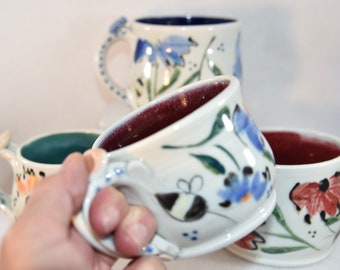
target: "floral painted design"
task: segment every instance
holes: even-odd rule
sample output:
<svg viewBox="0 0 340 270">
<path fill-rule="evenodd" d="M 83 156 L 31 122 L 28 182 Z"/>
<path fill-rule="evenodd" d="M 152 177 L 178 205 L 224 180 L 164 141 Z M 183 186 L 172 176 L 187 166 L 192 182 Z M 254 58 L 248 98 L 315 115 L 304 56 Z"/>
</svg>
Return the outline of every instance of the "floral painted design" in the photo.
<svg viewBox="0 0 340 270">
<path fill-rule="evenodd" d="M 168 149 L 172 149 L 189 148 L 201 146 L 205 144 L 211 140 L 222 132 L 224 131 L 225 125 L 223 121 L 223 118 L 230 119 L 230 111 L 229 107 L 225 106 L 226 107 L 222 107 L 216 116 L 214 122 L 213 122 L 211 130 L 207 137 L 203 138 L 201 141 L 191 144 L 182 146 L 168 145 L 164 145 L 163 148 Z"/>
<path fill-rule="evenodd" d="M 171 67 L 179 66 L 183 66 L 184 62 L 183 55 L 190 53 L 190 46 L 195 46 L 198 44 L 190 38 L 186 38 L 178 35 L 171 35 L 161 41 L 159 41 L 155 44 L 153 44 L 147 40 L 143 39 L 138 39 L 136 48 L 135 53 L 134 61 L 137 62 L 143 58 L 144 56 L 148 58 L 148 61 L 154 64 L 159 57 L 164 66 L 173 66 Z"/>
<path fill-rule="evenodd" d="M 267 171 L 268 173 L 253 172 L 253 169 L 250 167 L 245 167 L 243 170 L 243 174 L 241 177 L 236 174 L 231 172 L 224 180 L 224 187 L 218 191 L 218 196 L 224 201 L 220 203 L 220 206 L 229 207 L 233 203 L 242 203 L 247 201 L 251 198 L 254 198 L 257 202 L 261 199 L 267 188 L 268 183 L 270 180 L 270 175 L 268 169 Z"/>
<path fill-rule="evenodd" d="M 34 171 L 34 169 L 23 166 L 22 171 L 22 173 L 17 173 L 16 175 L 17 197 L 13 198 L 13 204 L 16 205 L 16 203 L 19 198 L 20 197 L 24 198 L 24 201 L 27 202 L 30 196 L 33 189 L 39 181 L 40 179 L 45 177 L 45 172 L 41 171 L 37 172 Z"/>
<path fill-rule="evenodd" d="M 306 209 L 307 213 L 304 218 L 307 225 L 312 224 L 312 218 L 319 214 L 322 221 L 328 229 L 334 242 L 338 236 L 339 232 L 331 230 L 331 226 L 340 220 L 340 172 L 336 172 L 328 179 L 324 179 L 317 182 L 297 183 L 292 189 L 289 197 L 295 206 L 297 211 L 301 211 L 304 207 Z M 309 248 L 316 250 L 319 250 L 319 248 L 300 236 L 291 229 L 279 205 L 276 205 L 274 210 L 272 216 L 285 231 L 285 233 L 268 232 L 261 230 L 261 235 L 264 241 L 258 241 L 258 245 L 251 245 L 254 235 L 260 235 L 259 232 L 255 231 L 234 244 L 244 249 L 251 250 L 259 250 L 262 252 L 272 254 L 278 254 L 291 252 L 295 252 Z M 290 239 L 293 243 L 289 246 L 266 246 L 266 236 L 275 237 L 285 239 Z M 314 238 L 318 231 L 310 230 L 308 232 L 311 237 Z"/>
<path fill-rule="evenodd" d="M 197 43 L 189 37 L 185 37 L 177 35 L 170 35 L 163 40 L 159 40 L 154 43 L 144 39 L 138 39 L 136 47 L 134 59 L 135 63 L 139 62 L 144 57 L 148 57 L 148 62 L 152 64 L 152 70 L 154 74 L 158 74 L 159 64 L 157 60 L 158 58 L 160 61 L 167 70 L 169 78 L 165 81 L 158 83 L 157 75 L 151 77 L 147 77 L 145 82 L 142 78 L 138 78 L 135 85 L 135 89 L 139 97 L 139 90 L 140 85 L 146 85 L 148 96 L 148 100 L 151 101 L 170 88 L 173 84 L 177 82 L 181 73 L 181 69 L 177 67 L 185 66 L 184 58 L 183 56 L 190 53 L 190 47 L 197 46 Z"/>
<path fill-rule="evenodd" d="M 276 220 L 282 227 L 286 232 L 286 234 L 281 233 L 263 232 L 261 234 L 256 231 L 254 231 L 245 237 L 235 243 L 238 246 L 244 249 L 250 250 L 254 251 L 259 249 L 261 251 L 265 253 L 274 254 L 278 254 L 282 253 L 293 252 L 301 250 L 308 248 L 312 248 L 313 249 L 318 250 L 318 248 L 314 246 L 294 233 L 287 223 L 283 214 L 279 206 L 277 204 L 272 214 L 272 215 Z M 299 243 L 299 245 L 285 246 L 261 246 L 266 244 L 266 235 L 271 235 L 269 236 L 276 237 L 286 239 L 290 239 L 294 242 Z M 252 245 L 246 244 L 250 239 L 254 238 L 255 235 L 262 240 L 256 242 L 260 245 Z"/>
<path fill-rule="evenodd" d="M 235 242 L 236 245 L 244 249 L 251 250 L 257 250 L 258 248 L 258 244 L 262 244 L 265 243 L 265 240 L 258 232 L 254 231 L 253 232 L 249 234 L 243 238 Z"/>
<path fill-rule="evenodd" d="M 304 218 L 307 223 L 311 224 L 311 218 L 317 214 L 319 214 L 324 221 L 327 222 L 338 221 L 340 213 L 340 172 L 336 172 L 330 179 L 324 179 L 317 182 L 309 182 L 301 184 L 297 183 L 290 193 L 290 198 L 296 206 L 298 211 L 306 207 L 307 213 Z M 328 220 L 327 217 L 331 217 Z"/>
<path fill-rule="evenodd" d="M 203 166 L 214 174 L 219 175 L 225 175 L 223 186 L 217 191 L 217 196 L 222 199 L 220 206 L 223 207 L 228 207 L 234 203 L 243 203 L 252 198 L 258 201 L 260 200 L 267 190 L 271 177 L 268 167 L 263 172 L 255 171 L 251 167 L 247 166 L 242 169 L 241 168 L 233 154 L 222 145 L 216 144 L 215 148 L 224 153 L 228 159 L 232 161 L 237 169 L 237 172 L 231 171 L 226 175 L 227 171 L 223 162 L 210 155 L 204 154 L 189 154 L 198 160 Z M 210 132 L 207 137 L 198 142 L 191 144 L 182 146 L 164 145 L 163 148 L 168 149 L 193 148 L 204 145 L 226 129 L 224 124 L 227 119 L 232 119 L 233 129 L 236 134 L 239 138 L 244 133 L 252 144 L 255 146 L 258 151 L 263 153 L 265 158 L 268 158 L 271 162 L 275 162 L 271 154 L 266 152 L 261 134 L 253 122 L 246 113 L 242 110 L 240 106 L 236 105 L 232 115 L 231 115 L 229 107 L 223 107 L 218 113 L 213 124 Z M 246 142 L 241 140 L 244 145 L 248 146 Z M 242 176 L 238 172 L 242 170 Z"/>
<path fill-rule="evenodd" d="M 196 226 L 196 224 L 204 224 L 211 221 L 210 215 L 217 216 L 225 221 L 226 226 L 238 226 L 238 215 L 226 208 L 232 204 L 245 204 L 252 199 L 259 201 L 271 195 L 272 186 L 271 176 L 267 167 L 274 168 L 273 160 L 263 155 L 265 147 L 260 149 L 255 148 L 251 139 L 240 142 L 235 134 L 236 130 L 233 126 L 233 122 L 244 121 L 247 116 L 243 113 L 241 117 L 231 117 L 242 108 L 237 105 L 231 109 L 227 106 L 220 107 L 215 116 L 209 119 L 210 129 L 201 137 L 184 145 L 161 145 L 162 152 L 174 151 L 172 156 L 177 157 L 179 153 L 194 162 L 194 170 L 191 175 L 187 176 L 180 175 L 174 179 L 170 179 L 167 185 L 171 190 L 154 191 L 153 198 L 157 206 L 157 212 L 162 213 L 174 222 L 180 222 L 182 226 L 171 237 L 176 237 L 184 243 L 193 242 L 199 243 L 214 233 L 206 227 Z M 119 161 L 115 160 L 108 160 L 105 177 L 99 176 L 100 181 L 93 181 L 92 191 L 97 192 L 102 187 L 114 182 L 116 178 L 124 179 L 124 175 L 129 175 L 129 169 L 137 168 L 140 176 L 143 166 L 147 174 L 155 178 L 155 174 L 144 159 L 139 159 Z M 228 149 L 224 146 L 224 142 L 229 145 L 228 139 L 242 147 L 247 150 L 256 157 L 262 157 L 260 162 L 246 166 L 242 165 L 249 160 L 243 157 L 238 161 L 239 156 L 233 154 L 234 149 L 239 155 L 239 147 Z M 143 251 L 148 254 L 153 254 L 162 252 L 152 245 L 148 245 Z M 236 199 L 228 195 L 227 189 L 237 193 Z M 242 128 L 237 130 L 243 137 L 243 125 L 238 125 Z M 131 162 L 137 162 L 138 166 L 129 166 Z M 175 151 L 178 149 L 185 149 L 185 151 Z M 163 180 L 167 183 L 167 176 Z M 213 227 L 220 228 L 219 224 Z M 261 163 L 265 159 L 265 165 Z"/>
<path fill-rule="evenodd" d="M 252 118 L 248 117 L 248 115 L 238 106 L 236 106 L 236 107 L 233 114 L 233 122 L 235 130 L 236 133 L 240 135 L 245 134 L 255 147 L 261 152 L 264 148 L 264 143 L 263 138 L 255 123 Z"/>
<path fill-rule="evenodd" d="M 225 121 L 229 121 L 230 124 L 233 125 L 233 129 L 235 133 L 239 138 L 242 143 L 246 146 L 249 144 L 243 139 L 244 135 L 250 142 L 258 151 L 262 152 L 265 157 L 269 160 L 274 163 L 274 158 L 272 153 L 268 152 L 264 146 L 264 140 L 263 136 L 261 132 L 257 127 L 253 119 L 249 117 L 243 109 L 237 104 L 234 109 L 232 115 L 230 109 L 226 106 L 222 108 L 218 113 L 212 126 L 211 131 L 207 137 L 196 143 L 188 145 L 182 146 L 164 145 L 163 148 L 167 148 L 171 149 L 182 148 L 195 147 L 203 145 L 225 130 Z M 236 166 L 240 169 L 240 167 L 236 160 L 230 152 L 222 146 L 216 146 L 226 153 L 234 162 Z M 218 169 L 219 165 L 215 168 Z M 215 162 L 216 166 L 218 164 Z"/>
<path fill-rule="evenodd" d="M 197 160 L 204 168 L 208 170 L 214 175 L 221 176 L 221 187 L 216 189 L 217 208 L 224 208 L 231 207 L 232 205 L 245 203 L 252 199 L 259 201 L 265 196 L 269 197 L 273 189 L 269 170 L 266 166 L 263 171 L 259 171 L 249 166 L 242 168 L 233 154 L 227 148 L 220 144 L 212 144 L 216 151 L 223 153 L 225 157 L 229 162 L 225 162 L 222 158 L 216 158 L 211 153 L 189 153 L 189 155 Z M 162 194 L 155 194 L 158 201 L 165 211 L 173 218 L 181 222 L 189 222 L 199 220 L 208 213 L 222 217 L 235 224 L 236 222 L 232 217 L 214 210 L 213 206 L 209 206 L 204 198 L 198 193 L 204 187 L 204 181 L 203 177 L 199 175 L 195 175 L 190 180 L 180 179 L 177 183 L 178 192 Z M 235 133 L 246 147 L 250 145 L 259 145 L 262 147 L 255 147 L 256 151 L 263 153 L 264 158 L 268 158 L 269 162 L 274 163 L 273 158 L 270 154 L 264 154 L 266 151 L 263 142 L 260 138 L 261 134 L 250 118 L 242 110 L 239 105 L 236 105 L 233 111 L 227 106 L 221 108 L 217 114 L 207 135 L 200 140 L 191 144 L 183 145 L 163 145 L 162 148 L 172 150 L 187 148 L 193 148 L 198 149 L 202 146 L 211 141 L 218 135 L 226 131 L 226 121 L 231 131 Z M 182 237 L 188 240 L 196 240 L 199 233 L 198 229 L 193 231 L 198 232 L 193 235 L 183 232 Z M 263 242 L 258 235 L 256 241 Z M 247 140 L 241 140 L 242 136 L 246 136 Z M 230 167 L 225 164 L 230 164 L 234 164 Z M 235 128 L 230 128 L 231 124 Z"/>
<path fill-rule="evenodd" d="M 241 35 L 239 34 L 237 39 L 235 51 L 236 53 L 236 60 L 233 67 L 234 72 L 233 73 L 234 76 L 240 79 L 242 76 L 242 70 L 241 53 Z"/>
<path fill-rule="evenodd" d="M 213 76 L 223 75 L 223 71 L 218 65 L 212 56 L 218 57 L 225 54 L 225 46 L 224 42 L 216 42 L 216 36 L 211 36 L 206 46 L 203 45 L 201 57 L 195 57 L 195 60 L 191 60 L 189 55 L 192 47 L 202 46 L 192 37 L 173 34 L 166 37 L 160 40 L 151 40 L 139 38 L 136 44 L 136 48 L 134 54 L 134 63 L 138 64 L 143 59 L 147 59 L 147 64 L 143 69 L 143 74 L 136 74 L 133 84 L 133 88 L 135 98 L 141 98 L 150 101 L 154 99 L 172 87 L 178 88 L 198 80 L 203 79 L 203 70 L 207 70 Z M 104 83 L 105 84 L 130 106 L 126 93 L 115 84 L 105 67 L 105 58 L 108 50 L 117 37 L 126 35 L 128 31 L 127 18 L 123 17 L 117 20 L 110 26 L 109 31 L 110 35 L 100 48 L 98 56 L 98 71 Z M 226 61 L 233 61 L 233 71 L 231 73 L 241 80 L 242 74 L 240 44 L 240 33 L 238 35 L 235 46 L 235 59 L 226 59 Z M 164 72 L 166 74 L 160 78 L 157 77 Z M 212 50 L 215 53 L 211 54 Z M 185 61 L 186 56 L 188 61 Z"/>
<path fill-rule="evenodd" d="M 32 191 L 34 187 L 38 182 L 38 180 L 37 176 L 32 175 L 27 178 L 25 182 L 24 182 L 19 179 L 17 179 L 17 183 L 18 191 L 21 193 L 19 194 L 25 195 L 25 196 L 30 194 Z"/>
<path fill-rule="evenodd" d="M 236 135 L 238 135 L 239 138 L 246 146 L 247 144 L 243 138 L 244 137 L 251 142 L 252 145 L 259 151 L 263 153 L 266 158 L 270 160 L 274 163 L 274 159 L 273 154 L 268 151 L 265 147 L 264 138 L 261 132 L 257 127 L 253 119 L 247 115 L 245 111 L 241 107 L 237 105 L 234 110 L 232 117 L 232 121 Z"/>
<path fill-rule="evenodd" d="M 138 96 L 140 85 L 147 85 L 148 97 L 149 101 L 150 101 L 167 90 L 180 79 L 182 82 L 180 87 L 201 79 L 203 67 L 204 67 L 205 63 L 214 76 L 222 75 L 221 69 L 211 60 L 207 51 L 212 45 L 216 38 L 214 35 L 210 40 L 198 65 L 197 64 L 188 78 L 181 78 L 181 69 L 178 67 L 185 67 L 184 55 L 190 53 L 190 47 L 196 46 L 200 45 L 190 37 L 185 37 L 177 35 L 170 35 L 163 40 L 159 40 L 154 43 L 144 39 L 138 39 L 135 54 L 134 61 L 136 62 L 140 61 L 143 57 L 147 57 L 149 62 L 152 63 L 152 69 L 156 75 L 159 67 L 157 59 L 160 59 L 160 61 L 167 70 L 169 78 L 166 82 L 162 82 L 159 84 L 156 76 L 152 78 L 146 78 L 146 82 L 141 78 L 137 79 L 135 87 Z"/>
<path fill-rule="evenodd" d="M 34 186 L 38 183 L 39 179 L 45 177 L 45 172 L 41 171 L 37 172 L 34 169 L 23 166 L 22 171 L 22 173 L 17 173 L 17 183 L 18 189 L 20 193 L 25 195 L 30 194 Z"/>
</svg>

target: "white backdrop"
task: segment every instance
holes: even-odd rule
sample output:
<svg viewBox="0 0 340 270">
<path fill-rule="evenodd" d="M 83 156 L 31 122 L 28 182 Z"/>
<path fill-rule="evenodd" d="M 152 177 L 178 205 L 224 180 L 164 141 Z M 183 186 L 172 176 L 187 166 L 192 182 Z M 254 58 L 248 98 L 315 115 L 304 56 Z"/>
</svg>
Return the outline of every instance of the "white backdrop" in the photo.
<svg viewBox="0 0 340 270">
<path fill-rule="evenodd" d="M 52 1 L 48 0 L 14 1 L 0 0 L 0 132 L 6 129 L 11 130 L 13 142 L 20 143 L 38 133 L 75 128 L 97 128 L 103 118 L 114 121 L 127 112 L 116 104 L 109 92 L 101 88 L 94 75 L 94 56 L 113 21 L 123 15 L 129 18 L 146 15 L 214 15 L 237 18 L 242 21 L 242 48 L 243 75 L 242 90 L 249 112 L 260 126 L 294 126 L 317 129 L 335 134 L 340 136 L 340 91 L 339 87 L 340 65 L 340 1 L 334 0 L 228 0 L 198 0 L 192 1 L 174 0 L 170 1 L 148 0 L 140 1 L 126 0 L 122 1 L 106 0 L 66 0 Z M 6 163 L 0 160 L 0 175 L 2 183 L 11 173 Z M 126 79 L 126 73 L 121 72 L 120 76 Z"/>
</svg>

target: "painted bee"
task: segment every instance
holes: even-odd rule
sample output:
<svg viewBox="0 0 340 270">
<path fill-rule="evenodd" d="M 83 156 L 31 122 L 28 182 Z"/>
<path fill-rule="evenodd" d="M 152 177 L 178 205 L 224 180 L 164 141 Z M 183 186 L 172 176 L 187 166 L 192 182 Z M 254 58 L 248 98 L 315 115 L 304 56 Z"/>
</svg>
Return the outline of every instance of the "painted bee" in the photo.
<svg viewBox="0 0 340 270">
<path fill-rule="evenodd" d="M 198 191 L 202 188 L 203 184 L 203 177 L 196 175 L 189 180 L 179 179 L 177 183 L 177 187 L 183 192 L 176 192 L 161 194 L 155 194 L 155 196 L 162 207 L 166 210 L 169 215 L 179 221 L 188 222 L 197 220 L 203 217 L 206 213 L 208 209 L 206 201 L 203 197 L 194 193 Z"/>
</svg>

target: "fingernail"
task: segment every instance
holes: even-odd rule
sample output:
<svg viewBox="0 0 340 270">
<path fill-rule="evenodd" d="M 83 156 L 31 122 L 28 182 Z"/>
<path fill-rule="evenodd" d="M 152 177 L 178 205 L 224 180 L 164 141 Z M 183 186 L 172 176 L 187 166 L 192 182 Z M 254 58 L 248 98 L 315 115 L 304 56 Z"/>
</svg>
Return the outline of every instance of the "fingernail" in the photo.
<svg viewBox="0 0 340 270">
<path fill-rule="evenodd" d="M 84 154 L 85 158 L 86 158 L 87 166 L 90 172 L 94 172 L 98 171 L 101 167 L 102 164 L 101 163 L 103 156 L 105 153 L 105 151 L 101 149 L 89 149 L 91 150 L 87 150 Z"/>
<path fill-rule="evenodd" d="M 119 215 L 117 209 L 111 204 L 104 206 L 102 210 L 102 225 L 105 233 L 110 233 L 117 226 L 118 222 Z"/>
<path fill-rule="evenodd" d="M 144 247 L 148 240 L 148 233 L 146 227 L 141 224 L 132 224 L 134 225 L 130 225 L 128 229 L 128 235 L 129 235 L 131 239 L 139 249 L 142 249 Z"/>
</svg>

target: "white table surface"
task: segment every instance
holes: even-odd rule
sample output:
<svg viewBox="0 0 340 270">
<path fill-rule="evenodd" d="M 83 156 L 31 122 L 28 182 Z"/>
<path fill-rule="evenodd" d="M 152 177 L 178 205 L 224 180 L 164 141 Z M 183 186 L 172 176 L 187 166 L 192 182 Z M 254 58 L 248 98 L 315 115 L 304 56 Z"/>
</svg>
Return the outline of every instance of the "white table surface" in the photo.
<svg viewBox="0 0 340 270">
<path fill-rule="evenodd" d="M 110 0 L 61 0 L 57 1 L 39 0 L 25 1 L 0 1 L 0 132 L 8 128 L 12 134 L 12 141 L 19 144 L 37 134 L 54 131 L 83 128 L 90 129 L 99 128 L 99 122 L 112 123 L 129 111 L 117 102 L 110 93 L 99 85 L 94 74 L 94 56 L 107 33 L 109 25 L 117 18 L 123 15 L 132 18 L 145 15 L 194 14 L 224 16 L 238 18 L 242 21 L 242 58 L 244 74 L 242 88 L 245 102 L 250 113 L 260 126 L 286 126 L 301 127 L 321 130 L 340 136 L 340 88 L 339 84 L 340 64 L 340 17 L 338 13 L 340 9 L 340 1 L 332 0 L 275 1 L 267 0 L 231 0 L 227 1 L 213 0 L 208 1 L 204 0 L 189 1 L 175 0 L 170 1 L 146 0 L 137 5 L 135 0 L 114 1 Z M 204 270 L 225 269 L 274 269 L 245 262 L 223 250 L 218 252 L 198 258 L 168 263 L 168 269 L 200 269 Z M 306 267 L 310 269 L 338 269 L 340 261 L 339 253 L 340 245 L 338 240 L 335 251 L 326 259 L 318 264 Z M 7 163 L 0 159 L 0 188 L 10 191 L 12 174 Z M 126 61 L 124 57 L 114 62 L 111 72 L 119 75 L 123 85 L 127 77 Z M 0 218 L 0 232 L 5 231 L 6 223 Z M 122 261 L 115 269 L 119 269 L 126 261 Z"/>
<path fill-rule="evenodd" d="M 278 269 L 282 269 L 282 267 L 278 267 L 268 266 L 257 264 L 244 260 L 238 257 L 233 255 L 229 252 L 224 249 L 214 253 L 203 256 L 196 258 L 175 261 L 167 262 L 166 265 L 168 270 L 186 270 L 190 269 L 209 270 L 219 270 L 223 269 L 244 270 L 261 270 Z M 339 263 L 340 241 L 335 242 L 335 247 L 331 254 L 326 258 L 318 263 L 302 267 L 295 267 L 298 269 L 305 270 L 335 269 L 339 269 Z M 10 221 L 6 218 L 0 214 L 0 242 L 1 238 L 10 225 Z M 116 263 L 112 269 L 115 270 L 122 269 L 129 261 L 125 259 L 121 259 Z"/>
</svg>

